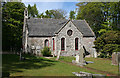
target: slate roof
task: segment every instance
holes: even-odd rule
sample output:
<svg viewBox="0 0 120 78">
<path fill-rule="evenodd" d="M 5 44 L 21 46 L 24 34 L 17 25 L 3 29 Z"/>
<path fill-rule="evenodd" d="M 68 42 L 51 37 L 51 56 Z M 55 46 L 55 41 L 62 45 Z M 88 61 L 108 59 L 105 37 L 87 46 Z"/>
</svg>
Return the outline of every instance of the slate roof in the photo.
<svg viewBox="0 0 120 78">
<path fill-rule="evenodd" d="M 58 19 L 44 18 L 40 19 L 42 18 L 31 18 L 27 20 L 28 30 L 29 32 L 29 36 L 54 36 L 60 28 L 66 24 L 69 20 L 65 19 Z M 84 37 L 85 36 L 89 36 L 93 37 L 94 35 L 94 34 L 91 29 L 84 20 L 74 20 L 72 21 L 76 27 L 80 30 Z"/>
</svg>

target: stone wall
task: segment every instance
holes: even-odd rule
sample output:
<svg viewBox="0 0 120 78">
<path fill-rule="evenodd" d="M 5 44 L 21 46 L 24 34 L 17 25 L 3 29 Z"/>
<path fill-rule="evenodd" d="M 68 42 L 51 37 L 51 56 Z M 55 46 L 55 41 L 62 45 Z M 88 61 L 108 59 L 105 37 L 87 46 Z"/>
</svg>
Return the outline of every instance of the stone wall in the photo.
<svg viewBox="0 0 120 78">
<path fill-rule="evenodd" d="M 35 46 L 39 46 L 40 48 L 40 50 L 44 48 L 45 44 L 45 41 L 46 39 L 49 40 L 49 46 L 47 47 L 52 47 L 52 37 L 29 37 L 28 40 L 28 52 L 32 51 L 31 50 L 32 45 L 33 46 L 37 47 Z"/>
<path fill-rule="evenodd" d="M 83 44 L 85 48 L 89 53 L 90 51 L 90 56 L 93 57 L 97 57 L 97 54 L 95 48 L 93 48 L 94 44 L 93 41 L 94 43 L 95 39 L 94 37 L 84 37 L 83 40 Z"/>
</svg>

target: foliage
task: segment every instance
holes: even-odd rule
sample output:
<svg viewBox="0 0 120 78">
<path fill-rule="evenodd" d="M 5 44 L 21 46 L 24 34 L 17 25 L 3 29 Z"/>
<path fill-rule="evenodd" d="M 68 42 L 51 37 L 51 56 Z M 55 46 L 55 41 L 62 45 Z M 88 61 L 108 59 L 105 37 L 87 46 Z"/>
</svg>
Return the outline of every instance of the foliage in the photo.
<svg viewBox="0 0 120 78">
<path fill-rule="evenodd" d="M 44 47 L 42 51 L 41 49 L 41 53 L 44 55 L 42 56 L 50 56 L 51 54 L 50 48 L 48 47 Z"/>
<path fill-rule="evenodd" d="M 76 4 L 79 8 L 78 10 L 77 19 L 85 19 L 89 24 L 95 33 L 96 35 L 96 37 L 98 37 L 96 41 L 94 42 L 96 50 L 98 51 L 96 52 L 101 52 L 101 57 L 111 57 L 112 52 L 117 51 L 119 51 L 118 48 L 120 44 L 120 39 L 119 41 L 120 37 L 120 32 L 118 32 L 120 29 L 120 2 L 108 3 L 110 2 L 101 3 L 103 2 L 97 3 L 99 2 L 92 2 L 90 3 L 85 2 Z"/>
<path fill-rule="evenodd" d="M 67 12 L 65 10 L 59 9 L 55 9 L 57 10 L 50 10 L 51 14 L 52 12 L 53 17 L 51 18 L 60 19 L 65 19 Z"/>
<path fill-rule="evenodd" d="M 77 19 L 85 19 L 89 24 L 95 33 L 97 37 L 101 35 L 107 31 L 110 30 L 120 30 L 120 20 L 119 22 L 120 18 L 120 2 L 111 2 L 113 3 L 107 2 L 104 3 L 100 2 L 92 2 L 90 3 L 85 2 L 76 4 L 79 8 L 78 10 Z"/>
<path fill-rule="evenodd" d="M 28 15 L 32 17 L 38 17 L 38 11 L 36 7 L 36 4 L 33 5 L 35 6 L 30 6 L 30 3 L 28 6 Z"/>
<path fill-rule="evenodd" d="M 95 47 L 93 48 L 96 48 L 97 52 L 101 52 L 101 55 L 99 56 L 104 57 L 110 56 L 109 57 L 112 55 L 112 52 L 116 52 L 120 51 L 119 47 L 120 49 L 120 31 L 108 31 L 102 35 L 95 40 L 95 43 L 94 41 Z"/>
<path fill-rule="evenodd" d="M 101 54 L 104 54 L 104 57 L 109 57 L 107 58 L 111 57 L 112 53 L 115 52 L 120 52 L 120 45 L 116 44 L 106 44 L 101 51 Z M 101 57 L 102 57 L 102 56 L 101 55 Z"/>
<path fill-rule="evenodd" d="M 96 35 L 97 33 L 97 31 L 102 27 L 100 26 L 103 21 L 103 16 L 101 8 L 102 5 L 103 7 L 102 3 L 93 2 L 91 3 L 78 3 L 77 6 L 79 6 L 78 14 L 77 15 L 77 19 L 85 19 L 91 27 L 95 33 Z"/>
<path fill-rule="evenodd" d="M 104 22 L 104 23 L 100 25 L 102 26 L 101 29 L 97 32 L 99 32 L 99 35 L 101 35 L 106 32 L 110 30 L 112 30 L 112 29 L 109 24 L 111 23 L 107 22 Z"/>
<path fill-rule="evenodd" d="M 65 19 L 67 12 L 64 10 L 60 9 L 57 9 L 53 10 L 47 10 L 46 9 L 45 14 L 44 16 L 42 12 L 38 17 L 41 18 L 48 18 L 61 19 Z"/>
<path fill-rule="evenodd" d="M 3 50 L 8 50 L 13 49 L 20 50 L 20 49 L 22 46 L 22 31 L 24 16 L 24 11 L 25 5 L 23 3 L 19 2 L 7 2 L 4 6 L 3 4 L 2 11 L 2 46 Z"/>
<path fill-rule="evenodd" d="M 70 19 L 75 19 L 75 12 L 74 11 L 70 11 L 70 16 L 69 14 Z"/>
</svg>

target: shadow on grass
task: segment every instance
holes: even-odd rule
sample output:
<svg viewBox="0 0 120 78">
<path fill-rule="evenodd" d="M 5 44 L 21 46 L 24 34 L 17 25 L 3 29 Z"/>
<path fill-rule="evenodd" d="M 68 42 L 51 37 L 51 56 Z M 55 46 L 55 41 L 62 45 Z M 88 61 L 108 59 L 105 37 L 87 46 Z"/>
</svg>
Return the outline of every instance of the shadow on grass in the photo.
<svg viewBox="0 0 120 78">
<path fill-rule="evenodd" d="M 4 77 L 8 76 L 7 77 L 11 74 L 10 73 L 20 72 L 24 72 L 24 69 L 38 69 L 49 66 L 55 65 L 55 63 L 53 63 L 58 61 L 55 61 L 41 57 L 37 57 L 30 55 L 23 55 L 26 59 L 21 61 L 19 60 L 19 56 L 14 54 L 5 54 L 3 55 L 2 56 L 2 72 L 3 70 L 2 76 Z"/>
</svg>

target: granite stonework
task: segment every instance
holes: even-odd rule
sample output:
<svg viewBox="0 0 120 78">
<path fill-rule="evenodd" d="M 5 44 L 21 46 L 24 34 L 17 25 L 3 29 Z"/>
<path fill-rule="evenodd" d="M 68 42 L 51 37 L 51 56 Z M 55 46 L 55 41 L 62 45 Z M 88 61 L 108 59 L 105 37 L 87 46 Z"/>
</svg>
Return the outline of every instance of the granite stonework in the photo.
<svg viewBox="0 0 120 78">
<path fill-rule="evenodd" d="M 94 44 L 93 43 L 95 39 L 95 36 L 93 32 L 85 20 L 71 20 L 51 19 L 45 19 L 35 18 L 28 19 L 28 13 L 26 9 L 24 14 L 25 18 L 24 18 L 23 35 L 23 52 L 29 53 L 33 53 L 37 55 L 41 55 L 41 52 L 40 52 L 45 46 L 45 40 L 48 40 L 48 47 L 52 48 L 51 49 L 52 55 L 57 56 L 58 54 L 58 52 L 60 52 L 60 56 L 73 56 L 79 53 L 80 49 L 84 46 L 87 52 L 89 52 L 91 57 L 97 57 L 97 55 L 95 49 L 93 48 Z M 64 38 L 65 40 L 65 50 L 61 50 L 61 39 Z M 75 39 L 78 38 L 78 50 L 75 50 Z M 72 30 L 72 35 L 70 36 L 67 34 L 68 30 Z M 54 40 L 54 51 L 53 48 L 53 38 Z M 42 25 L 44 26 L 41 26 Z"/>
<path fill-rule="evenodd" d="M 27 41 L 28 45 L 28 52 L 31 52 L 32 48 L 33 45 L 35 47 L 35 51 L 36 50 L 38 51 L 34 54 L 38 54 L 39 53 L 40 54 L 42 53 L 40 51 L 44 48 L 45 44 L 45 40 L 49 40 L 49 45 L 47 46 L 52 48 L 52 43 L 51 45 L 52 41 L 52 37 L 28 37 L 28 43 Z M 53 51 L 52 50 L 52 52 L 53 52 Z M 37 52 L 38 52 L 38 53 L 37 53 Z"/>
<path fill-rule="evenodd" d="M 57 55 L 57 54 L 61 49 L 61 38 L 65 38 L 65 50 L 63 51 L 61 51 L 61 56 L 71 56 L 76 54 L 80 52 L 79 51 L 82 45 L 82 41 L 83 35 L 81 33 L 74 25 L 70 20 L 66 26 L 64 26 L 64 28 L 60 31 L 59 31 L 58 35 L 56 37 L 56 50 L 55 54 Z M 75 38 L 79 38 L 78 41 L 79 42 L 78 46 L 78 50 L 76 52 L 75 47 Z M 67 33 L 68 30 L 72 30 L 73 32 L 71 36 L 70 37 Z"/>
<path fill-rule="evenodd" d="M 95 38 L 93 37 L 83 37 L 83 38 L 82 42 L 86 50 L 87 51 L 91 53 L 90 55 L 91 57 L 95 57 L 96 59 L 97 55 L 95 48 L 92 47 L 95 46 L 93 42 L 95 41 Z"/>
</svg>

